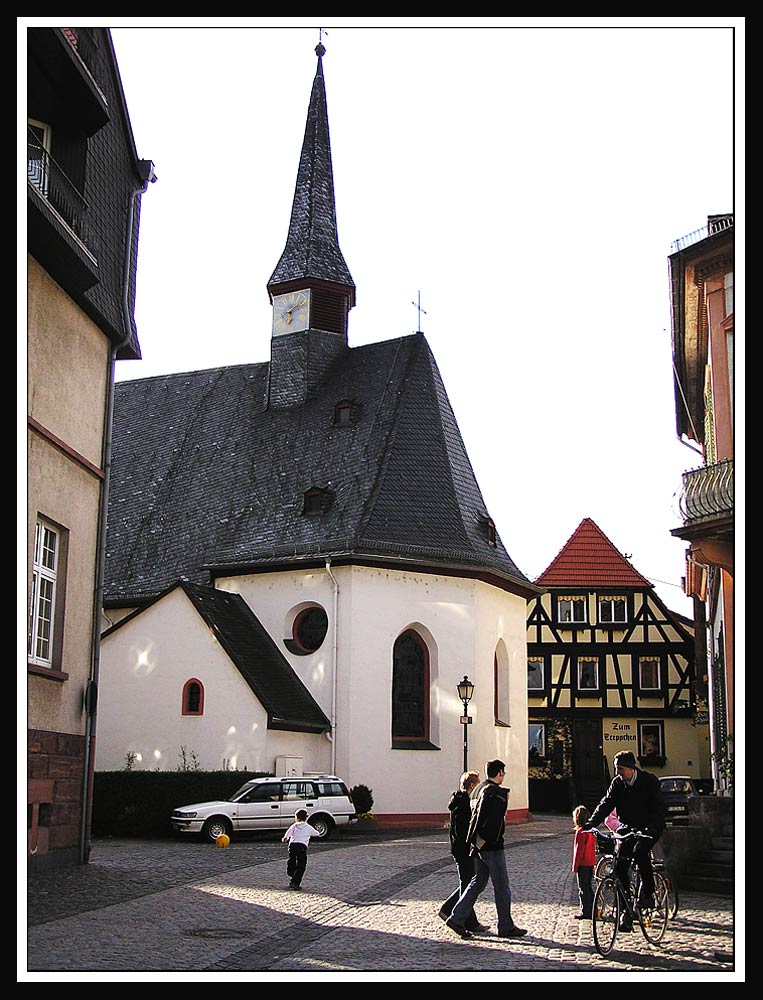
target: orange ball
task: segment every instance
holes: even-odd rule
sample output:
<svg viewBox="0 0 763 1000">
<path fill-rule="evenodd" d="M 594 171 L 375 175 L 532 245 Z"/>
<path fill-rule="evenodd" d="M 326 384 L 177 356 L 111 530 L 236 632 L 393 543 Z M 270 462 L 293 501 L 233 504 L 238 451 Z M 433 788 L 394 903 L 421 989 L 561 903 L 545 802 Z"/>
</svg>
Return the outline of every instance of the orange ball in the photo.
<svg viewBox="0 0 763 1000">
<path fill-rule="evenodd" d="M 230 837 L 226 834 L 221 834 L 216 838 L 215 842 L 218 847 L 222 848 L 226 848 L 230 843 Z"/>
</svg>

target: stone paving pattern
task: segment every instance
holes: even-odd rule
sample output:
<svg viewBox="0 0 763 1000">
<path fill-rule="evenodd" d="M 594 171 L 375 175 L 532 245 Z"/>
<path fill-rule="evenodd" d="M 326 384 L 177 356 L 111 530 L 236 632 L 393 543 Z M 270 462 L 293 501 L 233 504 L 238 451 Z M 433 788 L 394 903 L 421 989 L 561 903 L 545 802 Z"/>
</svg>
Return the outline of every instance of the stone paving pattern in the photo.
<svg viewBox="0 0 763 1000">
<path fill-rule="evenodd" d="M 448 831 L 365 833 L 353 829 L 312 845 L 302 892 L 287 888 L 286 849 L 275 834 L 235 840 L 225 850 L 193 840 L 95 840 L 88 866 L 40 873 L 28 876 L 26 969 L 20 981 L 50 978 L 65 981 L 67 973 L 88 973 L 73 978 L 130 979 L 129 972 L 147 979 L 179 981 L 189 973 L 192 979 L 325 978 L 427 978 L 432 972 L 447 980 L 478 972 L 491 978 L 540 977 L 650 974 L 650 978 L 736 978 L 733 900 L 719 896 L 682 892 L 680 914 L 669 925 L 661 947 L 649 946 L 639 930 L 618 937 L 613 953 L 605 959 L 594 950 L 590 922 L 577 920 L 577 887 L 570 866 L 572 834 L 568 817 L 546 816 L 507 829 L 507 854 L 516 922 L 530 931 L 524 939 L 506 940 L 495 937 L 496 914 L 490 884 L 477 902 L 477 915 L 492 931 L 466 941 L 456 937 L 436 915 L 456 882 L 456 868 L 448 852 Z"/>
</svg>

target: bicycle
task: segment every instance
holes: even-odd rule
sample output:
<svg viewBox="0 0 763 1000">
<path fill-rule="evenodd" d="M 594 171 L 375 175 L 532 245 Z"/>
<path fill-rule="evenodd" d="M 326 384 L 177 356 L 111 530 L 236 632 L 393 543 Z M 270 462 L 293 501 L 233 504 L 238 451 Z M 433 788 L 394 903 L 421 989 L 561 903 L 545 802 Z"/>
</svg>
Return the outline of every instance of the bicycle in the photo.
<svg viewBox="0 0 763 1000">
<path fill-rule="evenodd" d="M 631 883 L 636 880 L 633 875 L 635 860 L 628 857 L 629 873 L 628 883 L 625 887 L 614 874 L 605 875 L 599 880 L 594 893 L 592 924 L 593 938 L 596 949 L 602 957 L 608 955 L 614 946 L 620 926 L 621 919 L 625 917 L 633 924 L 638 923 L 647 942 L 654 945 L 659 944 L 665 933 L 668 920 L 668 903 L 667 888 L 662 875 L 656 871 L 654 875 L 655 886 L 653 907 L 642 907 L 631 891 Z M 647 837 L 641 831 L 633 831 L 622 835 L 614 834 L 615 851 L 612 861 L 617 860 L 622 842 L 635 837 Z"/>
<path fill-rule="evenodd" d="M 614 873 L 614 839 L 611 833 L 596 830 L 596 844 L 599 855 L 594 873 L 595 884 Z M 668 904 L 668 913 L 669 919 L 673 920 L 678 916 L 680 902 L 677 882 L 663 858 L 657 858 L 650 850 L 650 858 L 653 870 L 661 875 L 666 885 Z M 638 872 L 632 886 L 632 891 L 637 897 L 639 888 Z"/>
<path fill-rule="evenodd" d="M 661 875 L 666 887 L 667 895 L 668 916 L 671 920 L 675 919 L 679 911 L 679 895 L 677 883 L 664 860 L 652 857 L 653 870 Z"/>
</svg>

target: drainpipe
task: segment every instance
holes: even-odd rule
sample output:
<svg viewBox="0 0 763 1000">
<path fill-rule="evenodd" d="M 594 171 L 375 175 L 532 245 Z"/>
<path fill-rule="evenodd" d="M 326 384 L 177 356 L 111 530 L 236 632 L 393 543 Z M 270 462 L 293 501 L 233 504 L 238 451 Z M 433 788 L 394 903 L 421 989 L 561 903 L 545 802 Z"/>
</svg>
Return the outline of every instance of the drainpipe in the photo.
<svg viewBox="0 0 763 1000">
<path fill-rule="evenodd" d="M 339 588 L 338 583 L 331 569 L 331 560 L 327 557 L 325 567 L 332 584 L 333 590 L 332 659 L 332 688 L 331 711 L 331 775 L 336 774 L 336 710 L 338 685 L 337 680 L 338 654 L 338 600 Z"/>
<path fill-rule="evenodd" d="M 85 751 L 80 831 L 80 863 L 85 865 L 89 861 L 95 750 L 96 722 L 100 660 L 101 613 L 104 587 L 108 501 L 111 466 L 115 365 L 119 351 L 130 341 L 133 331 L 129 300 L 130 272 L 134 241 L 135 207 L 137 200 L 147 189 L 149 183 L 157 180 L 151 160 L 138 160 L 138 171 L 143 183 L 129 195 L 127 233 L 122 288 L 122 308 L 124 335 L 110 350 L 107 368 L 104 439 L 102 450 L 103 481 L 100 500 L 93 607 L 90 675 L 84 697 L 84 706 L 86 717 Z"/>
</svg>

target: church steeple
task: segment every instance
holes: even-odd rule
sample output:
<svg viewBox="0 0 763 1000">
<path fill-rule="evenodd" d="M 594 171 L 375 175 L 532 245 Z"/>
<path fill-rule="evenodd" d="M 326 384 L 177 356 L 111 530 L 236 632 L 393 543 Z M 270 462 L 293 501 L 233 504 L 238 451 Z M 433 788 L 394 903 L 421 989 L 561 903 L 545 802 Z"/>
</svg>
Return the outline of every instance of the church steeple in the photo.
<svg viewBox="0 0 763 1000">
<path fill-rule="evenodd" d="M 315 50 L 318 57 L 317 71 L 313 83 L 297 177 L 286 246 L 267 286 L 274 307 L 273 337 L 313 329 L 337 335 L 346 343 L 347 333 L 347 314 L 355 303 L 355 285 L 339 246 L 326 98 L 322 63 L 325 47 L 319 43 Z"/>
</svg>

